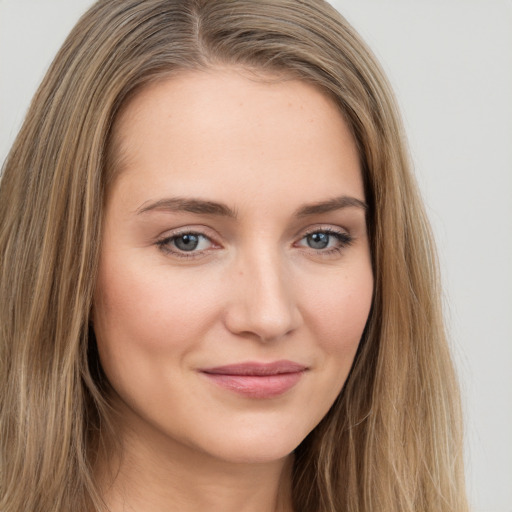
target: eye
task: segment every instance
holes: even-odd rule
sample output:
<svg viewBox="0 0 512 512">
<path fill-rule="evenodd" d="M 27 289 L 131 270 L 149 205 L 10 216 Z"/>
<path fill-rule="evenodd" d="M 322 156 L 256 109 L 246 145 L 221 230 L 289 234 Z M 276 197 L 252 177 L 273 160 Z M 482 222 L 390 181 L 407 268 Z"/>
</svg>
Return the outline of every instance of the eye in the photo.
<svg viewBox="0 0 512 512">
<path fill-rule="evenodd" d="M 324 232 L 317 232 L 306 236 L 306 242 L 309 247 L 316 249 L 324 249 L 329 246 L 333 237 L 329 234 Z"/>
<path fill-rule="evenodd" d="M 345 247 L 349 246 L 353 242 L 352 236 L 345 232 L 328 229 L 316 230 L 305 235 L 297 244 L 300 247 L 305 247 L 326 253 L 333 252 L 338 252 Z"/>
<path fill-rule="evenodd" d="M 200 245 L 203 246 L 207 240 L 204 236 L 192 233 L 188 233 L 173 237 L 172 242 L 177 249 L 184 251 L 193 251 L 199 248 L 203 249 L 206 247 L 200 247 Z"/>
<path fill-rule="evenodd" d="M 165 238 L 157 242 L 160 249 L 166 252 L 185 257 L 192 256 L 212 248 L 214 244 L 208 237 L 200 233 L 192 232 L 182 232 Z"/>
</svg>

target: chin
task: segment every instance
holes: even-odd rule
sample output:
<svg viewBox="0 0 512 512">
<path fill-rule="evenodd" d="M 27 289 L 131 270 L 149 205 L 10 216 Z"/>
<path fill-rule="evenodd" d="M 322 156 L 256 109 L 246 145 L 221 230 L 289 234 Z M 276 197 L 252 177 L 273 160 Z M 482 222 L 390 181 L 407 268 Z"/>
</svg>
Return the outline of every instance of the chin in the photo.
<svg viewBox="0 0 512 512">
<path fill-rule="evenodd" d="M 282 430 L 278 432 L 271 432 L 267 430 L 259 430 L 257 428 L 247 430 L 243 432 L 239 431 L 228 436 L 224 436 L 216 441 L 207 443 L 203 450 L 208 452 L 213 457 L 227 462 L 241 464 L 261 464 L 284 459 L 289 456 L 304 439 L 309 432 L 295 432 L 288 430 Z"/>
</svg>

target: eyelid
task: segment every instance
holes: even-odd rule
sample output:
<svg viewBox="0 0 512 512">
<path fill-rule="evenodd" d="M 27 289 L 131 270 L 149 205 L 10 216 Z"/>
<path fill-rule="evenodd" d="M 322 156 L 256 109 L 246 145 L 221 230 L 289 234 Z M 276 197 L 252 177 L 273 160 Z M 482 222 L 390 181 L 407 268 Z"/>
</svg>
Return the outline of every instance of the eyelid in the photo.
<svg viewBox="0 0 512 512">
<path fill-rule="evenodd" d="M 217 241 L 222 238 L 218 233 L 209 227 L 204 225 L 196 224 L 191 224 L 165 230 L 155 237 L 155 242 L 186 234 L 191 234 L 200 235 L 211 240 L 219 245 L 222 245 Z"/>
<path fill-rule="evenodd" d="M 324 257 L 339 255 L 353 243 L 354 237 L 348 230 L 338 226 L 328 225 L 318 225 L 309 227 L 296 237 L 296 240 L 293 245 L 299 249 Z M 333 247 L 328 247 L 320 249 L 317 249 L 300 244 L 303 240 L 314 233 L 325 233 L 336 238 L 338 243 Z"/>
<path fill-rule="evenodd" d="M 309 226 L 306 228 L 301 230 L 296 234 L 295 239 L 300 240 L 309 235 L 314 233 L 321 232 L 329 233 L 333 234 L 346 235 L 352 237 L 352 236 L 349 230 L 340 226 L 336 226 L 331 224 L 315 224 L 317 225 Z"/>
<path fill-rule="evenodd" d="M 158 237 L 154 242 L 162 252 L 175 256 L 179 258 L 189 259 L 198 258 L 206 255 L 211 251 L 222 247 L 222 244 L 217 241 L 218 236 L 216 236 L 209 233 L 213 231 L 205 226 L 184 226 L 166 231 Z M 201 237 L 206 239 L 211 243 L 211 247 L 205 249 L 188 251 L 183 251 L 176 247 L 171 248 L 171 244 L 172 240 L 188 234 Z"/>
</svg>

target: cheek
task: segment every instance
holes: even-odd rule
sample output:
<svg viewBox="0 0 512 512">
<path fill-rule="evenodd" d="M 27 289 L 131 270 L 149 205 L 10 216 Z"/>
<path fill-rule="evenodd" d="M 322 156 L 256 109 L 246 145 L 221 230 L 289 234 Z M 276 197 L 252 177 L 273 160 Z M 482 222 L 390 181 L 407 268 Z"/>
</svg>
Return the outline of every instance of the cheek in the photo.
<svg viewBox="0 0 512 512">
<path fill-rule="evenodd" d="M 341 389 L 350 370 L 369 315 L 373 296 L 373 278 L 370 265 L 366 265 L 355 271 L 335 276 L 323 282 L 323 286 L 317 286 L 304 293 L 308 298 L 304 311 L 311 334 L 322 353 L 321 367 L 328 368 L 327 375 L 335 382 L 335 386 Z"/>
<path fill-rule="evenodd" d="M 308 292 L 308 302 L 306 314 L 310 316 L 312 322 L 319 331 L 325 333 L 324 341 L 334 348 L 343 340 L 350 341 L 355 340 L 359 341 L 368 317 L 371 306 L 373 294 L 373 276 L 370 268 L 363 268 L 358 271 L 346 273 L 327 280 L 323 286 L 318 286 Z"/>
<path fill-rule="evenodd" d="M 213 321 L 214 287 L 197 286 L 184 276 L 169 276 L 169 271 L 160 265 L 152 266 L 136 258 L 125 258 L 105 258 L 101 263 L 94 303 L 93 322 L 102 366 L 113 385 L 125 379 L 127 375 L 152 375 L 151 362 L 169 360 L 177 364 L 198 344 Z"/>
</svg>

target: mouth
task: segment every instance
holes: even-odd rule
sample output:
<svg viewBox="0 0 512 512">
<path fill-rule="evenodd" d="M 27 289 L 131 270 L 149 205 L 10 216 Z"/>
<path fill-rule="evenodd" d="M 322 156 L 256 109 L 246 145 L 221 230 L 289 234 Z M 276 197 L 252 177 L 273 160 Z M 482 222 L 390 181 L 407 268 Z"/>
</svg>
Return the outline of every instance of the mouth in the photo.
<svg viewBox="0 0 512 512">
<path fill-rule="evenodd" d="M 208 368 L 199 371 L 212 382 L 220 387 L 235 393 L 251 398 L 265 399 L 277 397 L 287 392 L 298 383 L 308 368 L 301 364 L 283 360 L 269 363 L 246 362 L 237 364 Z"/>
</svg>

